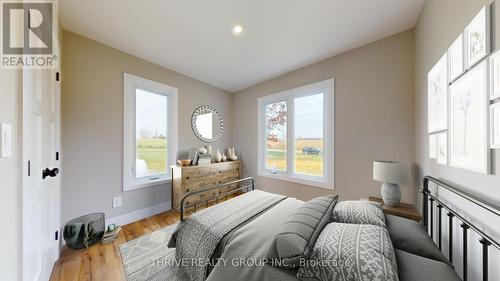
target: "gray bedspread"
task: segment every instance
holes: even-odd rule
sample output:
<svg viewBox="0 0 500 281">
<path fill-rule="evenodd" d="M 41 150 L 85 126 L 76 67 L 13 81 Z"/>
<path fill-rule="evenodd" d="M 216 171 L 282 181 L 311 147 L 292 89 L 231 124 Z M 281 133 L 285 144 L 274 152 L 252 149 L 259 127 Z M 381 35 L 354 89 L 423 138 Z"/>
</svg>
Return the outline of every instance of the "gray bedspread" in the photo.
<svg viewBox="0 0 500 281">
<path fill-rule="evenodd" d="M 221 258 L 219 263 L 214 268 L 208 277 L 206 281 L 234 281 L 238 280 L 253 281 L 292 281 L 299 280 L 296 276 L 296 270 L 286 270 L 263 263 L 268 253 L 272 239 L 279 230 L 287 217 L 304 202 L 293 198 L 289 198 L 284 200 L 255 219 L 224 238 L 224 245 L 218 245 L 223 247 Z"/>
<path fill-rule="evenodd" d="M 199 211 L 179 224 L 169 243 L 169 247 L 176 246 L 176 259 L 190 261 L 183 268 L 187 273 L 191 281 L 200 281 L 205 280 L 208 266 L 214 252 L 221 239 L 232 230 L 272 206 L 286 198 L 285 196 L 268 193 L 263 191 L 255 190 L 242 195 L 209 208 Z"/>
</svg>

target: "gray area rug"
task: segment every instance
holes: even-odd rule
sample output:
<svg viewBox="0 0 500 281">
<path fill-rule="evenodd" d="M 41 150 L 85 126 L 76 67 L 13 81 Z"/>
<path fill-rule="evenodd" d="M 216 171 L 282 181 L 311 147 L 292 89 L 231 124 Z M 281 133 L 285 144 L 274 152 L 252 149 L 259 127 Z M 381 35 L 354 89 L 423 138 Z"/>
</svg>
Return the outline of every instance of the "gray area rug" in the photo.
<svg viewBox="0 0 500 281">
<path fill-rule="evenodd" d="M 175 258 L 175 248 L 168 248 L 167 245 L 169 240 L 177 225 L 175 224 L 153 232 L 128 242 L 119 246 L 127 280 L 132 281 L 181 281 L 188 280 L 186 273 L 172 262 Z"/>
</svg>

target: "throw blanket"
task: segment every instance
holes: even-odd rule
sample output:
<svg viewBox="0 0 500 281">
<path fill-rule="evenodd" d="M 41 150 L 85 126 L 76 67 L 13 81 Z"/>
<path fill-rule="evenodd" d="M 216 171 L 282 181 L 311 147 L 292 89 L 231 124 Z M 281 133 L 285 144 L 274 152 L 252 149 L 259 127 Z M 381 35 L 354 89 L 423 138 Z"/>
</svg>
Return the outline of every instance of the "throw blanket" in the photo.
<svg viewBox="0 0 500 281">
<path fill-rule="evenodd" d="M 199 211 L 179 224 L 176 230 L 168 244 L 169 247 L 176 247 L 176 259 L 181 260 L 181 259 L 201 261 L 209 261 L 211 258 L 220 240 L 233 229 L 263 211 L 286 198 L 285 196 L 268 193 L 263 191 L 256 190 L 244 194 L 206 209 Z M 191 281 L 203 281 L 206 277 L 207 265 L 205 263 L 198 266 L 189 262 L 185 269 Z"/>
</svg>

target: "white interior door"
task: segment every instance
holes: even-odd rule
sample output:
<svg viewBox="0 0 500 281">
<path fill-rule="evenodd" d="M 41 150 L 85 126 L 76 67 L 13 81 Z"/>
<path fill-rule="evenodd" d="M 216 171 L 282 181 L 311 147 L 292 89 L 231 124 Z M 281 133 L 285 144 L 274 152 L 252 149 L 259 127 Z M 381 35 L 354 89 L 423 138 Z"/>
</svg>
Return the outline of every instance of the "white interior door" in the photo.
<svg viewBox="0 0 500 281">
<path fill-rule="evenodd" d="M 59 145 L 59 103 L 58 82 L 56 82 L 56 70 L 23 70 L 23 77 L 23 206 L 23 281 L 45 281 L 49 279 L 54 262 L 57 260 L 59 252 L 59 243 L 57 239 L 59 235 L 60 215 L 59 195 L 60 178 L 58 174 L 59 164 L 57 152 Z"/>
</svg>

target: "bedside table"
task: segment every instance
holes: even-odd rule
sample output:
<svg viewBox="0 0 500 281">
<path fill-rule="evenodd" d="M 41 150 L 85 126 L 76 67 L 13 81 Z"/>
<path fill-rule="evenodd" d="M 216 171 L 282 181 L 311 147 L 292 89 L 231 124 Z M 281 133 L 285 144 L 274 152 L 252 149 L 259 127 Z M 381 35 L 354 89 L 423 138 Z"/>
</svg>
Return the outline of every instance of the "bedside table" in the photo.
<svg viewBox="0 0 500 281">
<path fill-rule="evenodd" d="M 414 205 L 406 203 L 400 203 L 400 206 L 396 207 L 394 207 L 388 206 L 383 204 L 383 200 L 381 198 L 369 196 L 369 201 L 381 203 L 384 213 L 402 217 L 416 221 L 416 222 L 420 222 L 421 218 L 422 218 L 420 214 Z"/>
</svg>

